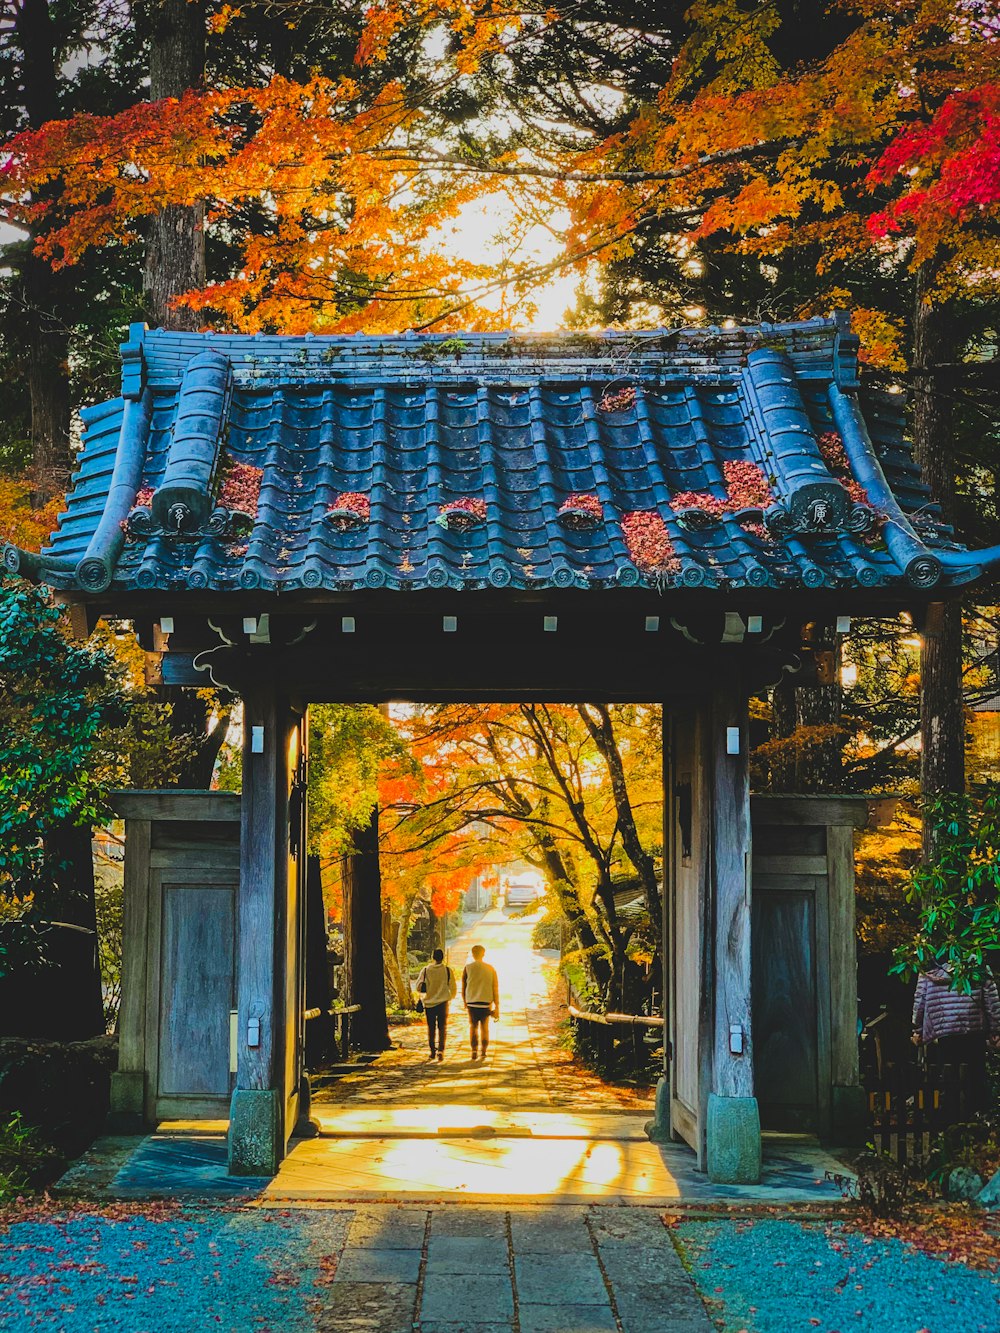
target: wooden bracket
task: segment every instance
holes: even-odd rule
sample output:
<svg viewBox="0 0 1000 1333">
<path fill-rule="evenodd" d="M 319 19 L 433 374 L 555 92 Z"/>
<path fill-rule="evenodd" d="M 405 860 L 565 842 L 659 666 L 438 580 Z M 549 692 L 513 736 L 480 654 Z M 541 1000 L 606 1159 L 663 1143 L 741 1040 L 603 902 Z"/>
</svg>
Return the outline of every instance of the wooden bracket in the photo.
<svg viewBox="0 0 1000 1333">
<path fill-rule="evenodd" d="M 94 629 L 87 606 L 70 598 L 66 595 L 57 593 L 54 598 L 55 602 L 68 608 L 68 618 L 71 636 L 77 640 L 84 640 L 88 638 Z"/>
<path fill-rule="evenodd" d="M 154 686 L 163 684 L 162 653 L 146 651 L 144 655 L 144 678 L 146 686 Z"/>
</svg>

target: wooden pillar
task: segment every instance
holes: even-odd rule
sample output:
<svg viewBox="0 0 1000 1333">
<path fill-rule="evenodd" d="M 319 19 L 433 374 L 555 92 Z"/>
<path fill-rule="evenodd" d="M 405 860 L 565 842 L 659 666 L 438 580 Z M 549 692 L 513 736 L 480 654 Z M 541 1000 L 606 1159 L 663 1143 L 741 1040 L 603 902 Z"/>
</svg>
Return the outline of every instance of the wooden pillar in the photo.
<svg viewBox="0 0 1000 1333">
<path fill-rule="evenodd" d="M 675 1137 L 671 1128 L 671 1046 L 673 1030 L 673 1017 L 669 999 L 674 978 L 672 917 L 675 889 L 675 830 L 677 819 L 672 739 L 672 722 L 667 701 L 662 706 L 661 745 L 663 880 L 661 896 L 661 924 L 660 941 L 661 963 L 661 1015 L 664 1019 L 662 1071 L 656 1086 L 653 1119 L 646 1123 L 645 1130 L 652 1142 L 670 1142 Z"/>
<path fill-rule="evenodd" d="M 123 921 L 118 1066 L 111 1076 L 108 1132 L 119 1134 L 140 1134 L 147 1126 L 146 1108 L 148 1059 L 146 1047 L 147 951 L 151 826 L 150 819 L 126 818 Z"/>
<path fill-rule="evenodd" d="M 705 924 L 711 948 L 705 950 L 706 962 L 702 977 L 703 996 L 712 1005 L 711 1048 L 703 1051 L 704 1065 L 711 1063 L 706 1130 L 706 1159 L 709 1178 L 720 1183 L 755 1183 L 760 1180 L 761 1146 L 759 1112 L 754 1090 L 751 1018 L 750 939 L 751 922 L 750 865 L 751 845 L 747 700 L 739 678 L 716 684 L 711 705 L 711 734 L 708 749 L 711 771 L 711 865 L 709 910 Z"/>
<path fill-rule="evenodd" d="M 854 852 L 854 825 L 838 824 L 826 827 L 827 840 L 830 1006 L 830 1137 L 836 1143 L 852 1145 L 864 1142 L 867 1119 L 866 1099 L 860 1080 L 858 1031 L 856 906 Z"/>
<path fill-rule="evenodd" d="M 286 1143 L 287 998 L 287 962 L 289 891 L 289 743 L 296 724 L 286 704 L 274 688 L 262 687 L 244 695 L 244 719 L 237 966 L 237 1078 L 230 1108 L 229 1169 L 233 1175 L 272 1175 L 277 1171 Z"/>
</svg>

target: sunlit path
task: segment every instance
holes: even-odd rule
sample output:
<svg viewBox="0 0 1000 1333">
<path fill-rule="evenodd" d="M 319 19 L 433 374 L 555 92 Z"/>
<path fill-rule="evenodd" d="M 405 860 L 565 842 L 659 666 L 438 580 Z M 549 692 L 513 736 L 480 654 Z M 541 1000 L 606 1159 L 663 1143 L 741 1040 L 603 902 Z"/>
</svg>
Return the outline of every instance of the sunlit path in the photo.
<svg viewBox="0 0 1000 1333">
<path fill-rule="evenodd" d="M 493 1028 L 487 1060 L 472 1063 L 467 1020 L 460 995 L 450 1008 L 445 1061 L 440 1065 L 428 1061 L 424 1023 L 393 1028 L 395 1048 L 356 1072 L 342 1075 L 319 1091 L 313 1110 L 325 1130 L 343 1132 L 342 1111 L 330 1112 L 331 1102 L 344 1109 L 357 1126 L 370 1106 L 410 1108 L 406 1117 L 396 1116 L 396 1125 L 436 1129 L 442 1124 L 462 1125 L 504 1122 L 510 1125 L 510 1114 L 544 1108 L 571 1108 L 592 1113 L 602 1111 L 648 1113 L 650 1091 L 611 1086 L 577 1064 L 562 1044 L 558 1022 L 563 1011 L 552 1003 L 552 992 L 561 985 L 555 977 L 557 954 L 533 949 L 530 938 L 538 916 L 510 916 L 497 907 L 480 916 L 468 918 L 460 935 L 449 943 L 446 956 L 459 981 L 473 943 L 486 947 L 486 960 L 498 970 L 501 994 L 501 1020 Z M 443 1123 L 436 1109 L 449 1107 L 449 1115 Z"/>
<path fill-rule="evenodd" d="M 460 935 L 448 945 L 448 962 L 459 974 L 473 943 L 482 943 L 501 980 L 501 1015 L 485 1063 L 471 1062 L 467 1025 L 460 999 L 453 1002 L 444 1063 L 429 1062 L 424 1023 L 393 1027 L 394 1049 L 321 1087 L 312 1108 L 321 1136 L 293 1141 L 275 1179 L 240 1185 L 273 1206 L 297 1199 L 315 1202 L 441 1201 L 668 1204 L 674 1200 L 767 1199 L 772 1202 L 800 1202 L 839 1198 L 836 1187 L 822 1178 L 828 1169 L 844 1169 L 817 1148 L 776 1142 L 767 1156 L 760 1186 L 715 1186 L 694 1169 L 694 1155 L 685 1145 L 652 1145 L 643 1130 L 650 1113 L 650 1090 L 609 1085 L 572 1058 L 560 1036 L 566 995 L 556 975 L 556 955 L 530 947 L 535 917 L 512 917 L 496 909 L 467 921 Z M 175 1122 L 145 1142 L 115 1177 L 112 1192 L 231 1193 L 235 1185 L 225 1173 L 225 1122 Z"/>
</svg>

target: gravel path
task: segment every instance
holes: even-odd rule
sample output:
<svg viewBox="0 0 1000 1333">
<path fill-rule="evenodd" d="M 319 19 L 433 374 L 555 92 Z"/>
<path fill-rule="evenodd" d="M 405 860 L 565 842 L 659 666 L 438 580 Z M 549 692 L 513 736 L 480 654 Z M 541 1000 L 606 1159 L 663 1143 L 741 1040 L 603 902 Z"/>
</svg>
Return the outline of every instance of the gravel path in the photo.
<svg viewBox="0 0 1000 1333">
<path fill-rule="evenodd" d="M 897 1240 L 872 1239 L 839 1224 L 803 1223 L 776 1218 L 748 1221 L 684 1222 L 673 1230 L 698 1285 L 724 1333 L 997 1333 L 1000 1328 L 1000 1277 L 921 1253 Z"/>
</svg>

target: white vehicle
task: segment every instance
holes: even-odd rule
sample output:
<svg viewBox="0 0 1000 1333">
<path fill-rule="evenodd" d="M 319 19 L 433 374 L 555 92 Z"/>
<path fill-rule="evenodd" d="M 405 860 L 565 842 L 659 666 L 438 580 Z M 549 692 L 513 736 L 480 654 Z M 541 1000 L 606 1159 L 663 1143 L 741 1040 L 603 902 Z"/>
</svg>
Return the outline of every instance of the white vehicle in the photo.
<svg viewBox="0 0 1000 1333">
<path fill-rule="evenodd" d="M 542 895 L 542 888 L 535 880 L 527 878 L 520 878 L 509 882 L 506 887 L 505 904 L 508 908 L 519 908 L 534 905 Z"/>
</svg>

